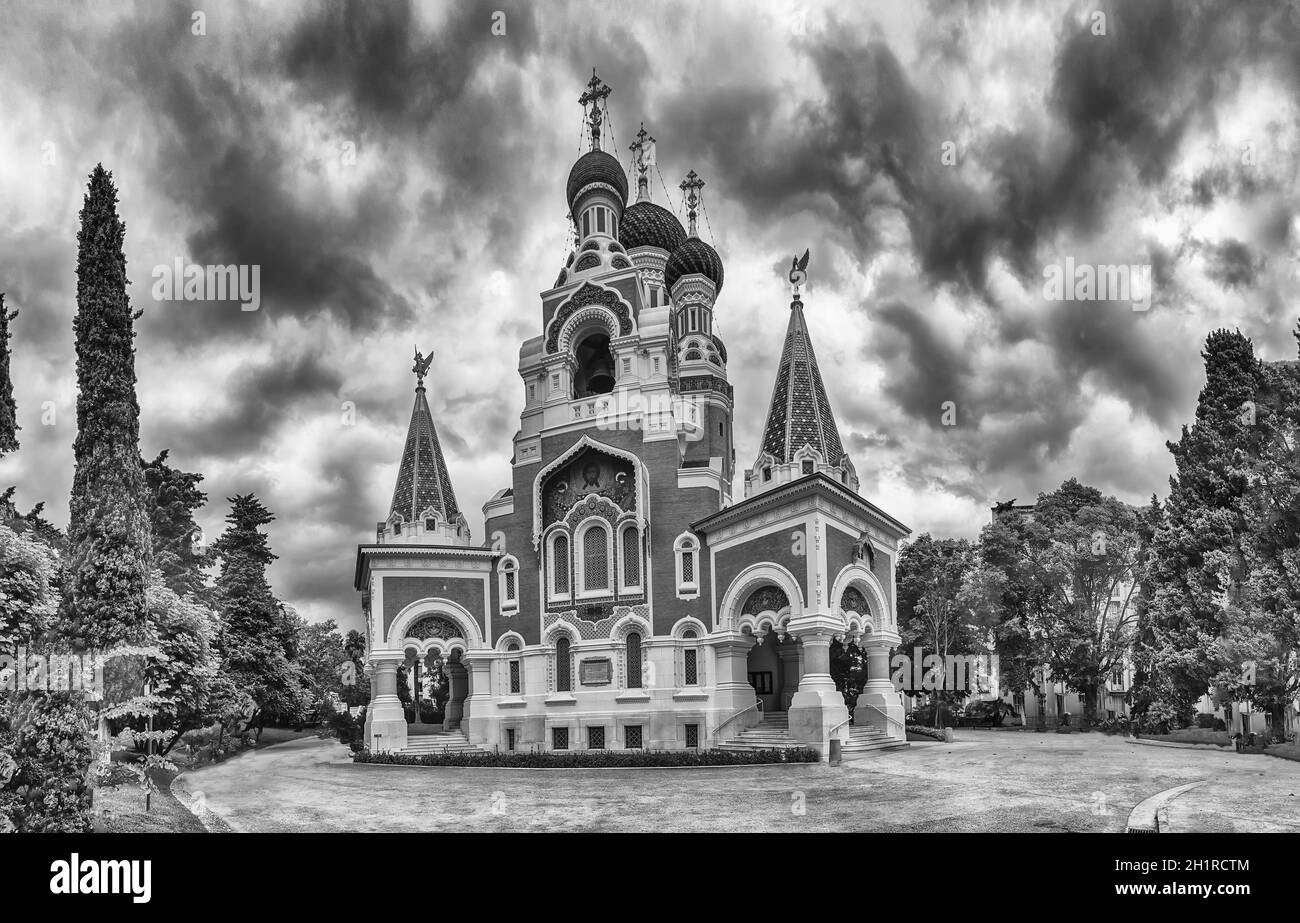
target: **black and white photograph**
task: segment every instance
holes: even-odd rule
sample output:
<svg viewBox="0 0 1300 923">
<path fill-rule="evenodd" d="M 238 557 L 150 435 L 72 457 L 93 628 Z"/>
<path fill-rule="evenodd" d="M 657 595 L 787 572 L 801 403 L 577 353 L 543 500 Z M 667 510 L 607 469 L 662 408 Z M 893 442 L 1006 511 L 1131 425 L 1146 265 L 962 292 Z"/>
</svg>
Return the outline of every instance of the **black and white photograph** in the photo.
<svg viewBox="0 0 1300 923">
<path fill-rule="evenodd" d="M 696 885 L 638 883 L 647 903 L 718 903 L 722 878 L 773 878 L 842 913 L 870 896 L 916 910 L 959 891 L 1013 906 L 1237 910 L 1294 896 L 1275 844 L 1248 834 L 1300 834 L 1300 8 L 1298 0 L 754 0 L 0 0 L 0 824 L 4 891 L 66 907 L 184 906 L 213 884 L 220 902 L 406 914 L 445 891 L 480 900 L 492 893 L 449 873 L 526 854 L 547 891 L 561 886 L 550 852 L 587 878 L 650 835 L 719 868 Z M 637 880 L 598 876 L 612 901 Z"/>
</svg>

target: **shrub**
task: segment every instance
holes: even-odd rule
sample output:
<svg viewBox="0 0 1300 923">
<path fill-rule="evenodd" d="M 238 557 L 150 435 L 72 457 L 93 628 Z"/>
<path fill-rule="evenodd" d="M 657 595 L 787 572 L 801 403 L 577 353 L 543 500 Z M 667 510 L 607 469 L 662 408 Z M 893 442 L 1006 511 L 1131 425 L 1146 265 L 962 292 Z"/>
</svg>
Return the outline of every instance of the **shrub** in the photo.
<svg viewBox="0 0 1300 923">
<path fill-rule="evenodd" d="M 339 741 L 355 750 L 360 748 L 363 743 L 365 719 L 365 708 L 354 718 L 348 710 L 340 712 L 334 710 L 317 733 L 322 737 L 336 737 Z"/>
<path fill-rule="evenodd" d="M 1212 713 L 1197 713 L 1195 721 L 1195 726 L 1200 729 L 1214 729 L 1215 721 L 1223 722 Z"/>
<path fill-rule="evenodd" d="M 912 734 L 942 741 L 946 739 L 943 731 L 938 729 L 916 725 L 906 725 L 906 732 Z"/>
<path fill-rule="evenodd" d="M 94 758 L 89 712 L 78 693 L 22 694 L 7 702 L 0 714 L 0 831 L 37 832 L 89 832 L 91 799 L 90 769 Z"/>
<path fill-rule="evenodd" d="M 354 762 L 372 764 L 424 766 L 529 768 L 608 768 L 672 766 L 676 767 L 786 763 L 815 763 L 821 759 L 812 748 L 795 748 L 752 751 L 696 750 L 510 751 L 472 753 L 460 752 L 413 754 L 385 752 L 376 753 L 364 748 L 353 755 Z"/>
<path fill-rule="evenodd" d="M 440 710 L 435 702 L 425 701 L 420 702 L 420 721 L 423 723 L 441 723 L 444 718 L 444 712 Z"/>
</svg>

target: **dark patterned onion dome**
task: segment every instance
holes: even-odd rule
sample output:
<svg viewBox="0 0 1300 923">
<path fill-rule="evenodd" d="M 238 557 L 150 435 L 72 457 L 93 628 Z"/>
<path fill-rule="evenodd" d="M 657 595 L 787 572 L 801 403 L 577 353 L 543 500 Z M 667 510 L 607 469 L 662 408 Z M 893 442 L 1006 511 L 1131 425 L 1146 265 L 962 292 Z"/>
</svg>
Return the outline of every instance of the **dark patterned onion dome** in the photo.
<svg viewBox="0 0 1300 923">
<path fill-rule="evenodd" d="M 615 157 L 604 151 L 594 150 L 585 154 L 577 160 L 572 168 L 567 182 L 566 193 L 568 205 L 572 208 L 579 191 L 590 183 L 602 182 L 610 185 L 617 189 L 621 201 L 625 204 L 628 193 L 628 182 L 622 166 Z"/>
<path fill-rule="evenodd" d="M 656 247 L 670 254 L 686 240 L 686 233 L 681 223 L 674 214 L 661 206 L 649 201 L 639 201 L 627 207 L 619 225 L 619 242 L 629 250 L 644 246 Z"/>
<path fill-rule="evenodd" d="M 668 260 L 665 269 L 665 283 L 670 293 L 677 280 L 683 276 L 697 273 L 702 274 L 715 283 L 716 293 L 720 293 L 723 283 L 723 270 L 722 261 L 713 247 L 696 237 L 691 237 L 674 250 Z"/>
</svg>

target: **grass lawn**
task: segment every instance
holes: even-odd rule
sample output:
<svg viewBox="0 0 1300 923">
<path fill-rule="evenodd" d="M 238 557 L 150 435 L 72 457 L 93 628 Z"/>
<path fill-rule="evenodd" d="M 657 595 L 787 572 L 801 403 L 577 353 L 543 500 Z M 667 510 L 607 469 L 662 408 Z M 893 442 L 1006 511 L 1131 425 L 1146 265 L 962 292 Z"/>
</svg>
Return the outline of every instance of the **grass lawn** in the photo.
<svg viewBox="0 0 1300 923">
<path fill-rule="evenodd" d="M 155 779 L 160 789 L 150 800 L 150 808 L 146 813 L 144 792 L 135 781 L 95 788 L 92 815 L 95 832 L 115 833 L 182 832 L 206 832 L 202 824 L 168 790 L 172 774 L 156 773 Z"/>
</svg>

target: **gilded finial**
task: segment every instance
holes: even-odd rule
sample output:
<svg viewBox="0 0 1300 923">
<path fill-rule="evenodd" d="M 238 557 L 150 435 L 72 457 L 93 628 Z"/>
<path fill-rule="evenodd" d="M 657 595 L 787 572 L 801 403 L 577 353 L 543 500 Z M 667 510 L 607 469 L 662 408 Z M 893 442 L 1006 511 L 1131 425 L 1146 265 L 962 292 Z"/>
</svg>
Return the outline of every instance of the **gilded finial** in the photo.
<svg viewBox="0 0 1300 923">
<path fill-rule="evenodd" d="M 412 370 L 417 377 L 417 387 L 423 388 L 424 379 L 428 372 L 434 355 L 432 350 L 427 357 L 422 355 L 417 346 L 414 355 L 414 362 Z"/>
<path fill-rule="evenodd" d="M 792 285 L 793 302 L 800 303 L 800 287 L 807 282 L 807 268 L 810 256 L 810 252 L 807 248 L 802 257 L 793 257 L 789 278 Z"/>
</svg>

